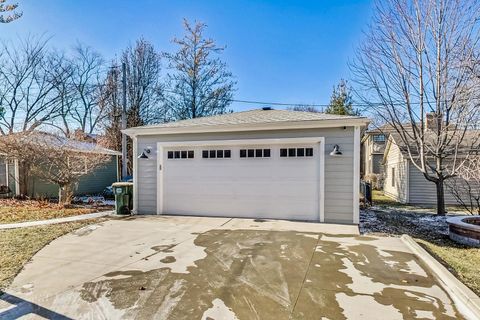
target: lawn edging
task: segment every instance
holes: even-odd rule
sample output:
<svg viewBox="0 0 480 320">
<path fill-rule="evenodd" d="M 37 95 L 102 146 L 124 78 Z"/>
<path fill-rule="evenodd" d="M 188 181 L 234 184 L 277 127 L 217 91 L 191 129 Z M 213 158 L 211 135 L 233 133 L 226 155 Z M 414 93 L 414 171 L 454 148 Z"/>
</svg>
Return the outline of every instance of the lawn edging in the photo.
<svg viewBox="0 0 480 320">
<path fill-rule="evenodd" d="M 50 219 L 46 220 L 31 221 L 5 224 L 0 224 L 0 230 L 6 230 L 11 229 L 31 227 L 47 225 L 54 224 L 79 221 L 93 219 L 102 217 L 114 214 L 114 211 L 101 211 L 99 212 L 79 215 L 67 217 Z"/>
<path fill-rule="evenodd" d="M 461 312 L 470 319 L 480 319 L 480 298 L 470 289 L 461 282 L 438 261 L 432 256 L 408 235 L 404 234 L 400 238 L 418 258 L 420 258 L 431 271 L 439 282 L 450 295 Z"/>
</svg>

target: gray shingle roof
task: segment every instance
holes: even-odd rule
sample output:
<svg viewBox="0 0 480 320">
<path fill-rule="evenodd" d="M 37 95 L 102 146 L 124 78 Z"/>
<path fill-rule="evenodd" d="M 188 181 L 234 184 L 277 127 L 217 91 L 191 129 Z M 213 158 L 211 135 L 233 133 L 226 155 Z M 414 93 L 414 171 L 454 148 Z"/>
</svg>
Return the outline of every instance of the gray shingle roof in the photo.
<svg viewBox="0 0 480 320">
<path fill-rule="evenodd" d="M 245 111 L 206 117 L 185 120 L 155 125 L 145 126 L 142 128 L 182 128 L 189 127 L 212 126 L 240 125 L 245 124 L 266 124 L 288 122 L 308 121 L 331 120 L 346 120 L 363 119 L 369 121 L 366 117 L 334 115 L 330 114 L 298 111 L 280 110 L 268 110 L 256 109 L 258 110 Z"/>
<path fill-rule="evenodd" d="M 83 152 L 87 152 L 103 154 L 114 155 L 121 155 L 121 153 L 117 151 L 105 148 L 101 146 L 96 143 L 85 141 L 80 141 L 63 137 L 49 133 L 38 131 L 34 131 L 27 133 L 18 133 L 14 134 L 19 140 L 17 141 L 25 141 L 25 143 L 33 143 L 44 144 L 50 146 L 61 148 L 68 148 L 76 151 Z"/>
</svg>

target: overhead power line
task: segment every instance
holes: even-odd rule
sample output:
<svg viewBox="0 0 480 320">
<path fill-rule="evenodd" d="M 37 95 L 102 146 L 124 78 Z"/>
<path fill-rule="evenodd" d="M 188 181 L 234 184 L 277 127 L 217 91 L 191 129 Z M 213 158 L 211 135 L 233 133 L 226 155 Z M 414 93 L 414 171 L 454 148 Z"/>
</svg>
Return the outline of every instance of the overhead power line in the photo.
<svg viewBox="0 0 480 320">
<path fill-rule="evenodd" d="M 240 103 L 248 104 L 265 105 L 288 106 L 294 107 L 297 106 L 323 107 L 329 107 L 331 104 L 306 103 L 298 103 L 278 102 L 259 101 L 255 100 L 235 99 L 221 99 L 219 100 Z M 402 101 L 392 101 L 388 103 L 379 102 L 359 103 L 352 103 L 352 107 L 377 107 L 386 105 L 401 106 L 406 105 L 406 103 Z M 480 101 L 480 96 L 479 98 L 465 99 L 456 99 L 456 102 L 475 101 Z M 425 105 L 432 105 L 438 103 L 435 101 L 424 100 L 423 103 Z M 409 105 L 420 105 L 420 102 L 410 102 Z M 164 92 L 178 94 L 180 93 L 168 90 L 164 90 Z M 450 103 L 450 101 L 445 100 L 444 103 Z"/>
</svg>

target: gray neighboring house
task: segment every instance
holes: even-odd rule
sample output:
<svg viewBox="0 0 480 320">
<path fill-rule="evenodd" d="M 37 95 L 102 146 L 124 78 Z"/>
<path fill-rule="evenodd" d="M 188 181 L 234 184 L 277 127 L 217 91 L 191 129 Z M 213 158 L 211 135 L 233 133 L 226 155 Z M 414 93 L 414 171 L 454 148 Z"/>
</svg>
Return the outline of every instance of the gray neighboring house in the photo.
<svg viewBox="0 0 480 320">
<path fill-rule="evenodd" d="M 373 174 L 383 174 L 383 161 L 385 149 L 387 143 L 388 137 L 388 133 L 384 132 L 385 126 L 380 128 L 366 131 L 362 138 L 361 155 L 361 176 L 364 177 Z"/>
<path fill-rule="evenodd" d="M 36 134 L 41 134 L 43 139 L 47 139 L 52 136 L 52 143 L 56 143 L 63 141 L 75 149 L 81 152 L 95 152 L 110 155 L 112 159 L 104 165 L 98 168 L 92 172 L 80 178 L 77 188 L 74 194 L 77 195 L 91 194 L 89 195 L 100 194 L 108 186 L 119 180 L 120 175 L 119 170 L 119 158 L 122 154 L 116 151 L 104 148 L 99 146 L 93 142 L 72 140 L 74 139 L 60 138 L 41 131 Z M 8 156 L 8 152 L 2 151 L 0 154 L 0 187 L 8 186 L 10 194 L 0 194 L 0 196 L 17 196 L 21 195 L 21 178 L 23 173 L 21 163 L 15 159 Z M 35 176 L 29 176 L 27 180 L 27 196 L 34 198 L 57 198 L 59 189 L 58 186 Z"/>
<path fill-rule="evenodd" d="M 331 115 L 320 113 L 264 109 L 186 120 L 157 125 L 130 128 L 123 131 L 133 139 L 133 149 L 134 213 L 139 214 L 172 214 L 303 220 L 324 222 L 358 224 L 359 218 L 360 143 L 361 132 L 368 124 L 369 120 L 364 117 Z"/>
</svg>

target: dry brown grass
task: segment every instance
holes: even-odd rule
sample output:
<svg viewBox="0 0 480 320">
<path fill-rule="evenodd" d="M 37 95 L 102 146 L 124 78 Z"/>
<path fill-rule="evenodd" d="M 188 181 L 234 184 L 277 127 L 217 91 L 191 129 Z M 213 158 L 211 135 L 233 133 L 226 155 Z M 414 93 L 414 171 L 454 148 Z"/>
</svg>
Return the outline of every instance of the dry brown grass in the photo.
<svg viewBox="0 0 480 320">
<path fill-rule="evenodd" d="M 426 250 L 438 260 L 461 281 L 471 289 L 478 295 L 480 295 L 480 276 L 479 272 L 480 260 L 480 248 L 472 248 L 459 245 L 447 239 L 443 241 L 428 241 L 421 239 L 416 239 Z"/>
<path fill-rule="evenodd" d="M 398 210 L 412 211 L 416 211 L 421 213 L 434 212 L 436 211 L 435 206 L 424 206 L 403 204 L 398 202 L 384 194 L 383 191 L 377 190 L 372 190 L 372 199 L 373 205 L 377 207 L 394 208 Z M 463 213 L 465 212 L 464 208 L 460 206 L 449 205 L 445 209 L 450 213 Z"/>
<path fill-rule="evenodd" d="M 86 221 L 59 224 L 25 228 L 4 230 L 0 230 L 0 290 L 6 288 L 23 267 L 32 257 L 36 253 L 46 245 L 55 239 L 74 230 L 97 221 L 98 220 L 84 220 Z"/>
<path fill-rule="evenodd" d="M 82 207 L 65 208 L 54 203 L 50 203 L 46 201 L 26 200 L 0 199 L 0 224 L 21 222 L 43 220 L 73 216 L 91 213 L 99 211 L 99 208 L 80 208 Z"/>
</svg>

